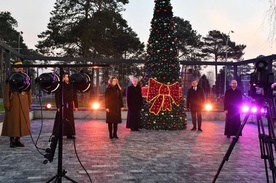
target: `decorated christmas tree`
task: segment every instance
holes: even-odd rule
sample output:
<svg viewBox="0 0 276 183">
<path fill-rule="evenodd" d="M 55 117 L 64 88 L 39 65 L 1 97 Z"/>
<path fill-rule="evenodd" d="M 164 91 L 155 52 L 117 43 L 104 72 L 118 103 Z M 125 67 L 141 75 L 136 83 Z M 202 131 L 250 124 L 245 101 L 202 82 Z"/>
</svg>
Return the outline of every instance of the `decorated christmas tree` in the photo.
<svg viewBox="0 0 276 183">
<path fill-rule="evenodd" d="M 155 5 L 153 18 L 151 22 L 151 28 L 147 48 L 147 53 L 145 65 L 145 74 L 144 79 L 146 86 L 142 88 L 142 93 L 144 100 L 144 107 L 142 110 L 142 124 L 144 129 L 165 130 L 177 130 L 186 128 L 186 116 L 183 105 L 184 105 L 180 83 L 180 79 L 179 75 L 180 69 L 180 65 L 178 59 L 177 40 L 174 35 L 174 25 L 172 8 L 170 0 L 155 0 Z"/>
</svg>

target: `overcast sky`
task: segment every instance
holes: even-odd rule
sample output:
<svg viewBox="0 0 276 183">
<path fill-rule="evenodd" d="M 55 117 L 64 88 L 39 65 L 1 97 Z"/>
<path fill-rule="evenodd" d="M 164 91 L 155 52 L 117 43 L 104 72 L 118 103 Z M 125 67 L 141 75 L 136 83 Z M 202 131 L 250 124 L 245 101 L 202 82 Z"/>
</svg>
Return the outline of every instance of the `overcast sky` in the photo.
<svg viewBox="0 0 276 183">
<path fill-rule="evenodd" d="M 254 58 L 260 55 L 269 55 L 275 53 L 276 42 L 269 41 L 270 36 L 269 31 L 270 27 L 269 22 L 269 17 L 267 17 L 267 12 L 269 9 L 269 0 L 171 0 L 174 15 L 183 18 L 191 22 L 192 28 L 204 37 L 211 30 L 218 30 L 227 34 L 231 29 L 235 32 L 230 34 L 231 40 L 236 42 L 238 44 L 243 44 L 247 45 L 245 52 L 244 59 Z M 53 9 L 55 0 L 0 0 L 0 11 L 9 11 L 18 22 L 17 31 L 23 31 L 24 41 L 29 48 L 35 48 L 34 46 L 38 40 L 37 35 L 43 31 L 45 31 L 50 17 L 50 13 Z M 126 10 L 123 14 L 123 17 L 127 20 L 130 27 L 135 31 L 142 42 L 147 42 L 149 36 L 150 22 L 153 16 L 154 0 L 130 0 L 129 4 L 125 6 Z"/>
</svg>

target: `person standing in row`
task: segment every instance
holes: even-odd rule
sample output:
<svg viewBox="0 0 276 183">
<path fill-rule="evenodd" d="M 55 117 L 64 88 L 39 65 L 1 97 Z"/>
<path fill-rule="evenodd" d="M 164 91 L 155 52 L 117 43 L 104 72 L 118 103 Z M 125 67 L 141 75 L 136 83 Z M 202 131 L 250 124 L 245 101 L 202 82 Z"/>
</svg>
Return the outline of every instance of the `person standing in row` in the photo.
<svg viewBox="0 0 276 183">
<path fill-rule="evenodd" d="M 18 147 L 22 147 L 26 146 L 20 141 L 20 137 L 30 135 L 31 128 L 30 123 L 29 111 L 31 106 L 32 100 L 31 90 L 18 92 L 19 91 L 11 91 L 11 89 L 8 81 L 6 81 L 4 91 L 4 96 L 3 100 L 5 111 L 5 115 L 2 132 L 2 136 L 6 136 L 10 137 L 10 146 L 11 148 Z M 15 68 L 14 67 L 14 72 L 23 72 L 23 68 L 22 67 L 18 68 L 19 67 Z M 17 61 L 13 64 L 16 65 L 21 65 L 24 64 L 20 61 Z"/>
<path fill-rule="evenodd" d="M 133 77 L 131 81 L 132 81 L 132 85 L 127 88 L 127 90 L 126 94 L 128 111 L 127 115 L 126 128 L 130 128 L 132 132 L 133 131 L 139 131 L 139 129 L 141 125 L 140 112 L 143 105 L 142 95 L 141 92 L 141 88 L 138 84 L 138 79 L 135 77 Z"/>
<path fill-rule="evenodd" d="M 60 87 L 55 93 L 55 99 L 57 110 L 53 131 L 53 135 L 57 134 L 59 131 L 59 127 L 62 125 L 60 117 L 60 111 L 62 110 L 60 100 L 61 102 L 61 97 L 63 97 L 64 111 L 63 118 L 64 116 L 63 127 L 63 136 L 67 136 L 67 138 L 71 139 L 75 139 L 76 132 L 75 131 L 75 126 L 73 110 L 77 111 L 78 109 L 78 100 L 76 91 L 73 88 L 69 81 L 69 74 L 64 72 L 63 77 L 63 96 L 61 96 Z"/>
<path fill-rule="evenodd" d="M 192 119 L 193 127 L 191 130 L 196 130 L 196 119 L 197 117 L 198 125 L 198 131 L 202 131 L 201 124 L 202 126 L 202 115 L 201 113 L 204 107 L 205 101 L 205 95 L 204 90 L 200 87 L 198 87 L 198 83 L 195 79 L 193 82 L 192 80 L 192 87 L 188 90 L 187 99 L 187 108 L 191 111 L 191 115 Z"/>
<path fill-rule="evenodd" d="M 226 115 L 225 130 L 224 135 L 226 135 L 228 139 L 231 136 L 235 136 L 237 132 L 241 125 L 240 114 L 240 107 L 242 103 L 242 94 L 240 90 L 238 89 L 237 88 L 238 85 L 236 80 L 232 80 L 230 84 L 231 88 L 229 89 L 225 92 L 224 101 L 224 111 Z"/>
<path fill-rule="evenodd" d="M 121 112 L 124 108 L 123 107 L 123 103 L 122 96 L 120 88 L 118 84 L 118 81 L 116 77 L 111 77 L 110 82 L 105 92 L 105 99 L 106 119 L 106 123 L 108 123 L 109 136 L 111 140 L 113 138 L 118 138 L 117 134 L 118 124 L 123 122 L 122 121 L 121 116 Z"/>
</svg>

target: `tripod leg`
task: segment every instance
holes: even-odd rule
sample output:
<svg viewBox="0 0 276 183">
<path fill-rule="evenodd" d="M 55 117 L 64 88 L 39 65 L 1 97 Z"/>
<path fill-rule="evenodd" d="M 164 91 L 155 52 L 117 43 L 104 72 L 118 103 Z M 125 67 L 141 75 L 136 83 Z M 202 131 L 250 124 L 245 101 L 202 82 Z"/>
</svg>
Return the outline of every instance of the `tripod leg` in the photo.
<svg viewBox="0 0 276 183">
<path fill-rule="evenodd" d="M 268 172 L 267 164 L 268 156 L 267 151 L 268 153 L 267 147 L 266 140 L 267 142 L 266 138 L 267 138 L 266 136 L 264 127 L 261 116 L 259 115 L 257 115 L 257 120 L 258 132 L 259 142 L 261 157 L 264 161 L 265 168 L 265 172 L 267 181 L 267 183 L 269 183 L 269 179 Z"/>
<path fill-rule="evenodd" d="M 51 182 L 55 179 L 57 179 L 57 176 L 55 176 L 53 177 L 46 182 L 46 183 L 50 183 Z M 55 180 L 55 182 L 56 182 L 56 181 Z"/>
<path fill-rule="evenodd" d="M 231 153 L 236 143 L 237 142 L 240 135 L 248 119 L 250 114 L 247 114 L 244 119 L 242 123 L 241 124 L 241 125 L 236 134 L 235 138 L 233 138 L 233 140 L 230 145 L 221 163 L 213 180 L 212 183 L 215 183 L 221 170 L 222 170 L 223 164 L 224 166 L 225 161 L 228 161 Z"/>
<path fill-rule="evenodd" d="M 78 183 L 77 182 L 70 178 L 71 177 L 65 176 L 64 176 L 66 179 L 74 183 Z"/>
<path fill-rule="evenodd" d="M 62 182 L 61 181 L 62 177 L 63 177 L 70 181 L 74 183 L 78 183 L 76 181 L 65 175 L 62 175 L 60 176 L 57 175 L 53 177 L 46 182 L 47 183 L 51 183 L 54 179 L 54 183 Z"/>
</svg>

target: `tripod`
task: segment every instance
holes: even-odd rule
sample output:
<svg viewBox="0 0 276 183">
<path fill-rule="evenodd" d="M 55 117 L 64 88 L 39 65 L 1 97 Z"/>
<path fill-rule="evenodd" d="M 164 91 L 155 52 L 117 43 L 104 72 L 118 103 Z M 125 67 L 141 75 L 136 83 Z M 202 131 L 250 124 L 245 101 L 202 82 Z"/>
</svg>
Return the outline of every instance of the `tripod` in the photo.
<svg viewBox="0 0 276 183">
<path fill-rule="evenodd" d="M 265 171 L 266 175 L 267 183 L 269 183 L 268 164 L 270 169 L 271 170 L 273 183 L 275 183 L 276 174 L 276 169 L 274 161 L 274 156 L 273 152 L 276 148 L 276 143 L 275 134 L 273 129 L 272 114 L 272 110 L 271 106 L 273 105 L 268 105 L 266 106 L 267 112 L 267 130 L 265 130 L 261 115 L 260 113 L 256 114 L 258 130 L 258 134 L 260 146 L 261 158 L 264 159 Z M 241 124 L 241 125 L 231 143 L 222 161 L 212 182 L 213 183 L 215 183 L 223 166 L 225 162 L 229 160 L 229 157 L 234 147 L 237 142 L 240 135 L 251 113 L 247 113 L 245 117 Z M 270 103 L 271 104 L 271 101 L 267 101 Z M 273 150 L 273 146 L 274 144 L 274 148 Z"/>
<path fill-rule="evenodd" d="M 63 144 L 63 126 L 65 121 L 64 114 L 64 101 L 63 92 L 64 88 L 63 87 L 63 82 L 61 78 L 60 83 L 60 105 L 61 105 L 60 108 L 59 116 L 60 124 L 58 129 L 58 133 L 57 138 L 55 135 L 55 138 L 53 142 L 54 150 L 53 148 L 52 156 L 54 156 L 55 149 L 57 142 L 59 142 L 58 149 L 58 163 L 57 174 L 47 181 L 47 183 L 49 183 L 54 180 L 54 182 L 62 183 L 62 179 L 63 177 L 70 181 L 74 183 L 78 183 L 77 182 L 67 176 L 66 175 L 67 171 L 65 171 L 62 167 L 62 162 Z M 64 73 L 63 68 L 62 66 L 59 67 L 60 71 L 60 76 L 62 77 Z"/>
</svg>

